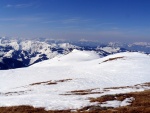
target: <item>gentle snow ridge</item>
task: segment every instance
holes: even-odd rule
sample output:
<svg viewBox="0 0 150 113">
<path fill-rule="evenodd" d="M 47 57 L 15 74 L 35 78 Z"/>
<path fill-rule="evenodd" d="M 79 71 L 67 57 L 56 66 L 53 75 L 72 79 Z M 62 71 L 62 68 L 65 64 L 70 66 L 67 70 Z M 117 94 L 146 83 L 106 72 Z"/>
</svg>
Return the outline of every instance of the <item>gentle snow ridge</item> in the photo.
<svg viewBox="0 0 150 113">
<path fill-rule="evenodd" d="M 129 52 L 119 53 L 102 58 L 94 52 L 89 51 L 85 51 L 73 50 L 72 52 L 66 55 L 56 57 L 52 59 L 38 63 L 26 68 L 15 69 L 11 70 L 0 70 L 0 106 L 28 105 L 31 105 L 35 107 L 44 107 L 47 109 L 73 109 L 80 108 L 84 106 L 91 105 L 90 101 L 87 99 L 90 97 L 95 97 L 107 94 L 123 93 L 127 92 L 136 91 L 141 91 L 145 89 L 141 87 L 138 89 L 134 88 L 122 89 L 113 89 L 107 92 L 103 91 L 103 88 L 111 87 L 130 86 L 137 84 L 145 83 L 150 81 L 149 73 L 150 73 L 149 67 L 150 63 L 150 56 L 143 54 L 135 52 Z M 79 90 L 85 90 L 88 89 L 92 89 L 94 91 L 105 92 L 100 94 L 80 95 L 75 95 L 73 94 L 69 95 L 64 94 L 71 94 L 68 92 Z M 117 57 L 122 57 L 119 59 L 115 59 Z M 109 60 L 108 59 L 113 59 L 115 60 Z M 108 60 L 109 61 L 105 62 L 104 61 Z"/>
<path fill-rule="evenodd" d="M 72 52 L 66 55 L 60 55 L 55 57 L 55 58 L 48 60 L 38 63 L 35 64 L 30 67 L 38 67 L 53 66 L 51 65 L 55 66 L 53 65 L 59 66 L 63 65 L 63 66 L 67 64 L 72 65 L 75 63 L 81 63 L 87 61 L 96 60 L 94 59 L 98 59 L 101 57 L 93 51 L 82 51 L 74 49 Z"/>
</svg>

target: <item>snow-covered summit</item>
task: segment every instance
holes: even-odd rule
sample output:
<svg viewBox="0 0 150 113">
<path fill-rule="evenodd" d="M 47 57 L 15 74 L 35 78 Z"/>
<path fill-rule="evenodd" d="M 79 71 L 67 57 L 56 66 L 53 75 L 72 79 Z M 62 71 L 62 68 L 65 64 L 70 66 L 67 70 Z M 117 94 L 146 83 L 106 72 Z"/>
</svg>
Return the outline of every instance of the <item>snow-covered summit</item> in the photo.
<svg viewBox="0 0 150 113">
<path fill-rule="evenodd" d="M 36 107 L 44 107 L 47 109 L 75 109 L 90 105 L 91 105 L 89 98 L 94 97 L 100 96 L 108 94 L 122 93 L 134 91 L 140 91 L 145 89 L 149 87 L 138 86 L 135 84 L 139 84 L 149 82 L 150 78 L 149 74 L 150 72 L 149 68 L 150 62 L 150 56 L 145 54 L 134 52 L 129 52 L 119 53 L 100 58 L 95 52 L 87 51 L 73 50 L 71 53 L 64 55 L 32 65 L 32 66 L 24 68 L 9 70 L 0 70 L 0 106 L 11 106 L 26 105 L 30 105 Z M 85 95 L 77 95 L 82 91 L 86 91 L 88 93 Z M 121 87 L 125 89 L 112 89 L 110 87 Z M 122 86 L 131 86 L 126 88 Z M 104 89 L 109 87 L 109 90 Z"/>
<path fill-rule="evenodd" d="M 50 65 L 48 64 L 52 65 L 50 64 L 55 65 L 59 65 L 57 66 L 61 65 L 66 64 L 64 65 L 70 64 L 68 65 L 75 63 L 83 62 L 86 61 L 90 61 L 100 58 L 100 57 L 96 52 L 92 51 L 83 51 L 75 49 L 73 51 L 65 55 L 59 55 L 52 59 L 47 60 L 39 63 L 37 63 L 31 66 L 32 67 L 40 67 L 45 66 L 43 67 L 48 66 Z"/>
<path fill-rule="evenodd" d="M 83 51 L 74 49 L 72 52 L 66 55 L 62 58 L 61 59 L 61 60 L 66 61 L 74 62 L 87 61 L 97 59 L 99 58 L 99 56 L 96 52 L 92 51 Z"/>
<path fill-rule="evenodd" d="M 46 107 L 46 109 L 74 109 L 89 105 L 91 104 L 88 100 L 89 97 L 93 97 L 104 94 L 98 94 L 86 95 L 84 96 L 69 94 L 73 91 L 92 89 L 97 92 L 103 92 L 103 88 L 112 87 L 128 86 L 142 83 L 150 81 L 149 71 L 150 57 L 149 55 L 139 53 L 135 52 L 134 53 L 130 52 L 125 52 L 107 56 L 99 59 L 95 52 L 88 51 L 84 51 L 74 50 L 70 53 L 56 58 L 41 62 L 26 68 L 10 70 L 0 71 L 0 106 L 4 106 L 27 105 L 31 105 L 35 107 Z M 129 92 L 135 90 L 140 90 L 141 89 L 129 89 L 125 90 L 118 90 L 123 92 Z M 74 59 L 77 62 L 73 62 Z M 74 103 L 70 103 L 71 100 Z M 104 93 L 107 94 L 107 92 Z"/>
</svg>

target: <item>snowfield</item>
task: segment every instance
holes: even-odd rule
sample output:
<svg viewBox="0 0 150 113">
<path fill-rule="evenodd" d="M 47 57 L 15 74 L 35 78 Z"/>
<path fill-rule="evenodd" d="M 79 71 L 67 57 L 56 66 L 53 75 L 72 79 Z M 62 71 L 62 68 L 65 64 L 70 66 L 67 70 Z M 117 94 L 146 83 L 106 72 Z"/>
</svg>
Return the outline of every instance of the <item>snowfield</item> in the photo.
<svg viewBox="0 0 150 113">
<path fill-rule="evenodd" d="M 119 53 L 111 55 L 101 58 L 95 52 L 91 51 L 85 51 L 73 50 L 72 52 L 66 55 L 57 56 L 55 58 L 38 63 L 26 68 L 15 69 L 9 70 L 0 70 L 0 106 L 7 106 L 30 105 L 36 107 L 43 107 L 47 110 L 78 109 L 90 105 L 98 105 L 98 103 L 91 103 L 89 100 L 90 97 L 99 97 L 103 95 L 110 94 L 124 93 L 136 91 L 142 91 L 146 89 L 150 89 L 150 88 L 143 84 L 150 81 L 150 56 L 148 55 L 136 52 L 129 52 Z M 108 102 L 102 104 L 99 106 L 110 106 L 115 107 L 120 106 L 129 105 L 128 101 L 129 99 L 134 100 L 132 97 L 120 102 L 116 101 Z M 119 88 L 112 88 L 117 87 Z"/>
</svg>

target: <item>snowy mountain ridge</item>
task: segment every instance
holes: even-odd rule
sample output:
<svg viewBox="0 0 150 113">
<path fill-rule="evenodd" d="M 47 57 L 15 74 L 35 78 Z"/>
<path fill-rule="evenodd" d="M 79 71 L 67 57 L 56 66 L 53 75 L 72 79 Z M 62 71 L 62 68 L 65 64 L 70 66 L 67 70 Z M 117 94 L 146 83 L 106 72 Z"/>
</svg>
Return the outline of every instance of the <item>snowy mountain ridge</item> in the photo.
<svg viewBox="0 0 150 113">
<path fill-rule="evenodd" d="M 52 59 L 47 60 L 40 62 L 28 67 L 10 70 L 1 70 L 0 73 L 0 106 L 9 106 L 30 105 L 36 107 L 43 107 L 47 110 L 59 110 L 70 109 L 75 110 L 89 105 L 106 106 L 112 107 L 114 104 L 109 104 L 94 103 L 90 102 L 89 98 L 98 97 L 108 94 L 117 94 L 130 92 L 137 91 L 142 91 L 148 89 L 150 89 L 145 83 L 150 81 L 149 73 L 150 73 L 149 67 L 150 61 L 150 56 L 148 55 L 136 52 L 126 52 L 118 53 L 101 58 L 99 56 L 96 52 L 92 51 L 73 50 L 73 51 L 65 55 L 58 56 Z M 116 106 L 123 106 L 120 101 Z M 113 89 L 117 86 L 118 88 Z"/>
<path fill-rule="evenodd" d="M 41 61 L 53 58 L 58 55 L 68 54 L 70 52 L 74 49 L 83 50 L 95 51 L 96 52 L 102 57 L 114 53 L 125 51 L 126 50 L 123 50 L 118 47 L 119 48 L 107 47 L 98 47 L 82 46 L 82 47 L 68 43 L 49 43 L 37 41 L 25 40 L 13 40 L 2 38 L 1 37 L 0 46 L 0 58 L 1 60 L 0 65 L 0 69 L 9 69 L 14 68 L 25 67 Z M 11 64 L 13 65 L 10 65 Z"/>
<path fill-rule="evenodd" d="M 73 49 L 90 51 L 94 51 L 99 54 L 99 56 L 103 57 L 111 54 L 129 51 L 137 51 L 149 54 L 150 53 L 149 44 L 148 42 L 137 42 L 130 44 L 124 44 L 117 42 L 111 42 L 107 44 L 105 44 L 95 41 L 85 41 L 81 40 L 77 42 L 72 42 L 58 41 L 45 39 L 33 40 L 9 39 L 11 38 L 0 37 L 0 69 L 11 69 L 15 68 L 26 67 L 35 63 L 50 59 L 55 57 L 58 55 L 64 55 L 70 53 Z"/>
<path fill-rule="evenodd" d="M 5 59 L 8 61 L 0 62 L 0 68 L 3 69 L 15 68 L 15 65 L 14 67 L 10 65 L 9 67 L 7 63 L 12 64 L 10 63 L 14 63 L 14 65 L 19 62 L 20 63 L 20 67 L 24 67 L 38 62 L 44 60 L 50 59 L 58 55 L 59 54 L 66 54 L 72 50 L 72 49 L 77 48 L 79 47 L 72 45 L 68 43 L 56 44 L 48 44 L 44 42 L 34 41 L 28 40 L 24 41 L 12 40 L 1 39 L 0 48 L 0 54 L 1 60 Z"/>
</svg>

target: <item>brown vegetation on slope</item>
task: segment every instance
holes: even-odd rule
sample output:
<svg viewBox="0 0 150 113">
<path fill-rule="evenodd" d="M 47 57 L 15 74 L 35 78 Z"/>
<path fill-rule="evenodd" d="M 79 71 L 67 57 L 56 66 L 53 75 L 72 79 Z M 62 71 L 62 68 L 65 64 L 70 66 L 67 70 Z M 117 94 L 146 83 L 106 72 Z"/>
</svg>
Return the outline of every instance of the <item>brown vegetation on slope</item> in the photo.
<svg viewBox="0 0 150 113">
<path fill-rule="evenodd" d="M 117 100 L 121 100 L 121 101 L 125 99 L 126 98 L 130 97 L 134 97 L 135 99 L 131 104 L 130 106 L 121 107 L 117 108 L 111 108 L 96 106 L 88 106 L 73 112 L 72 113 L 104 113 L 150 113 L 150 90 L 145 90 L 147 91 L 140 92 L 136 92 L 124 94 L 108 95 L 103 96 L 98 98 L 90 98 L 90 101 L 93 102 L 100 102 L 100 103 L 105 101 L 117 99 Z M 34 108 L 30 106 L 17 106 L 15 107 L 0 107 L 0 113 L 71 113 L 71 110 L 61 110 L 49 111 L 45 111 L 44 108 Z"/>
<path fill-rule="evenodd" d="M 0 113 L 70 113 L 70 110 L 63 110 L 49 111 L 45 111 L 44 108 L 36 108 L 29 106 L 13 106 L 11 107 L 0 107 Z"/>
<path fill-rule="evenodd" d="M 82 95 L 95 94 L 99 94 L 104 92 L 97 91 L 93 91 L 97 88 L 93 89 L 89 89 L 83 90 L 76 90 L 68 92 L 65 94 L 60 94 L 63 95 Z"/>
<path fill-rule="evenodd" d="M 85 107 L 77 112 L 88 113 L 150 113 L 150 90 L 145 90 L 147 91 L 140 92 L 136 92 L 124 94 L 109 95 L 101 96 L 103 97 L 94 98 L 90 98 L 90 101 L 93 102 L 98 102 L 100 103 L 111 100 L 117 100 L 122 101 L 126 98 L 133 97 L 136 99 L 130 104 L 132 105 L 116 108 L 110 108 L 95 106 L 91 106 Z"/>
<path fill-rule="evenodd" d="M 125 58 L 123 57 L 116 57 L 114 58 L 110 58 L 102 62 L 102 63 L 115 60 Z"/>
<path fill-rule="evenodd" d="M 61 79 L 63 80 L 59 80 L 51 81 L 53 80 L 48 81 L 40 82 L 30 84 L 31 86 L 44 84 L 45 85 L 51 85 L 56 84 L 62 82 L 66 82 L 71 80 L 73 79 Z"/>
</svg>

